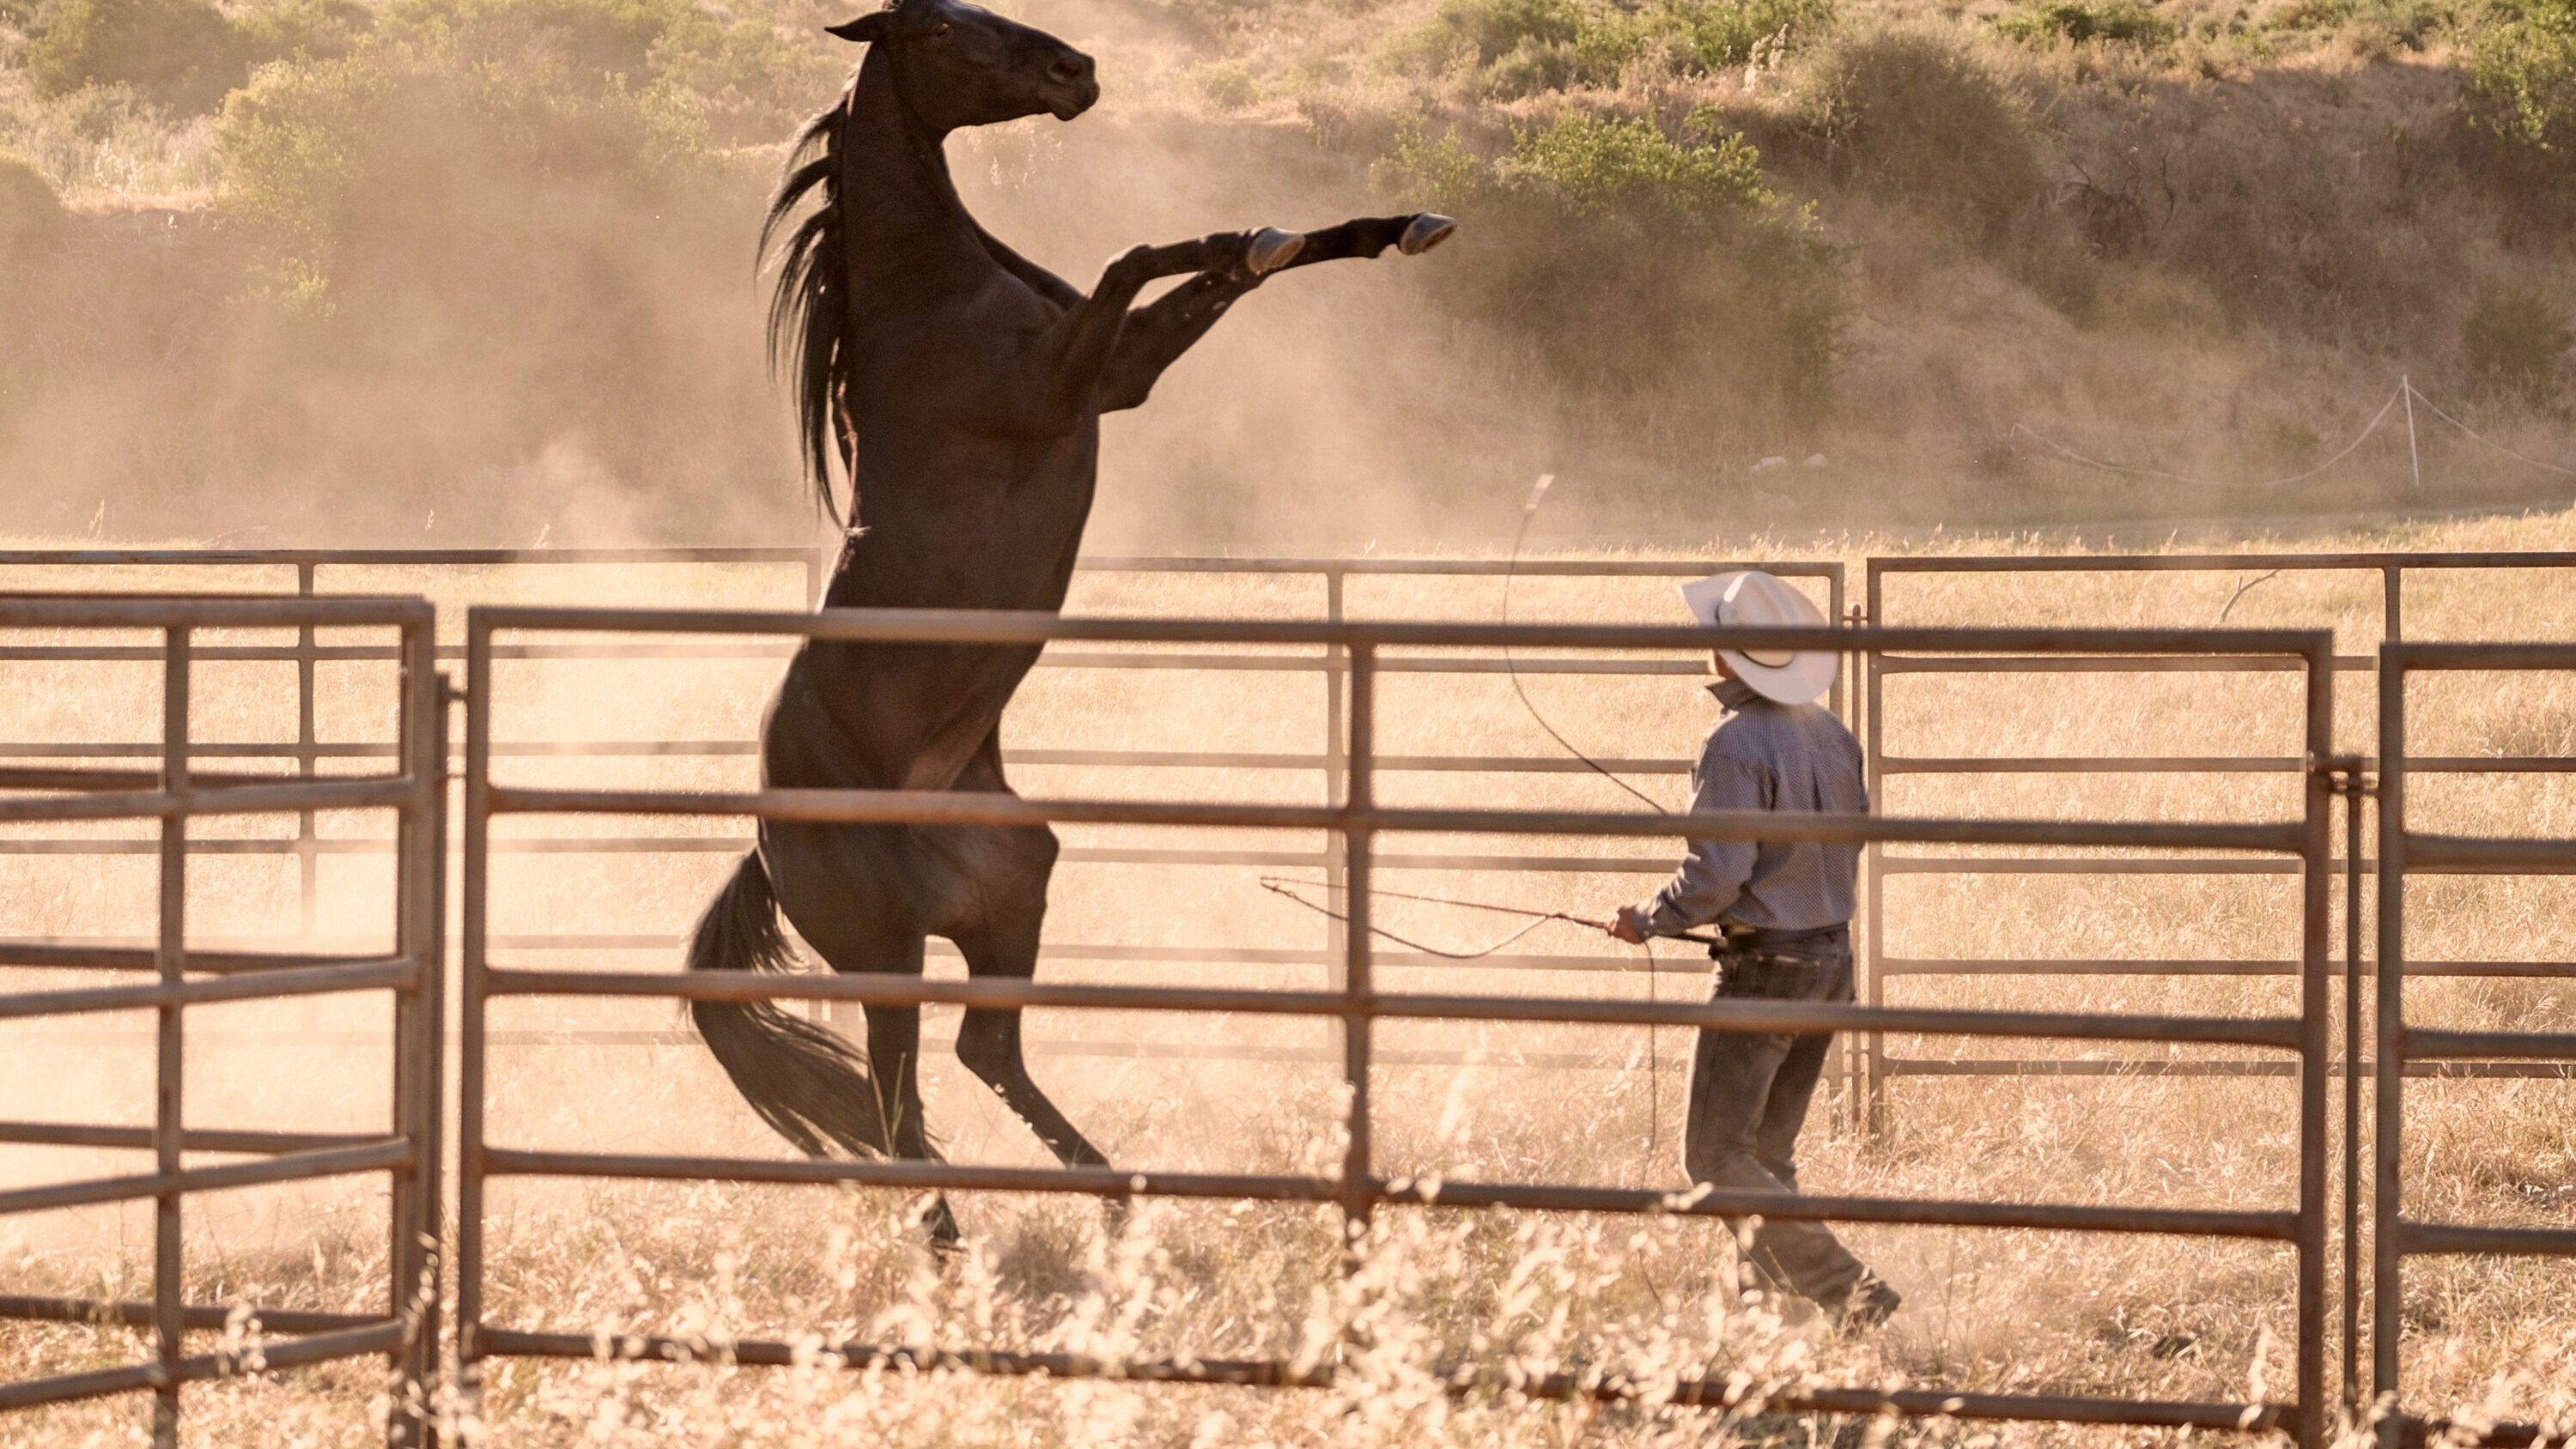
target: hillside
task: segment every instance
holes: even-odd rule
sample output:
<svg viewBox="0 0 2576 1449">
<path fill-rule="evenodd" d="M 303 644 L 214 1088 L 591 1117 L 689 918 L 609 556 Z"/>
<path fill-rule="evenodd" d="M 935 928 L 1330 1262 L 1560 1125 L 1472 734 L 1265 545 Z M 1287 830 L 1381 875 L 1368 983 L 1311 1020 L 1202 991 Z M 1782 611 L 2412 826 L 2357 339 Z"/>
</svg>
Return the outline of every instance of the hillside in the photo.
<svg viewBox="0 0 2576 1449">
<path fill-rule="evenodd" d="M 960 183 L 993 230 L 1080 283 L 1131 242 L 1423 205 L 1463 217 L 1460 241 L 1429 258 L 1303 270 L 1262 291 L 1109 435 L 1097 544 L 1249 546 L 1507 538 L 1530 474 L 1564 477 L 1552 530 L 1685 539 L 1763 531 L 2369 513 L 2565 500 L 2576 461 L 2568 313 L 2576 303 L 2576 7 L 2563 0 L 2096 0 L 1891 6 L 1828 0 L 1046 0 L 1015 11 L 1098 55 L 1107 99 L 1075 124 L 1029 121 L 952 142 Z M 804 529 L 781 398 L 764 378 L 752 253 L 761 196 L 798 118 L 829 100 L 853 56 L 804 5 L 727 9 L 681 0 L 0 0 L 0 324 L 0 527 L 37 532 L 498 543 L 773 537 Z"/>
</svg>

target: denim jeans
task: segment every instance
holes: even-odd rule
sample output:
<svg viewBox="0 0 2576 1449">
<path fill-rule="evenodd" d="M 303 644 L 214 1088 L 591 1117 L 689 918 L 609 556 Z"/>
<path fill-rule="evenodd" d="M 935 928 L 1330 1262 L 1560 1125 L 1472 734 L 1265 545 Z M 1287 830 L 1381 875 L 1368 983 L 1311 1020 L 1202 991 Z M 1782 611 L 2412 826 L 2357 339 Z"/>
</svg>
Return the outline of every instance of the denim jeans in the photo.
<svg viewBox="0 0 2576 1449">
<path fill-rule="evenodd" d="M 1832 1041 L 1831 1033 L 1799 1035 L 1701 1031 L 1696 1049 L 1684 1139 L 1685 1166 L 1693 1183 L 1731 1190 L 1796 1192 L 1795 1147 Z M 1746 1259 L 1775 1281 L 1828 1308 L 1840 1307 L 1866 1271 L 1821 1222 L 1765 1219 L 1747 1236 L 1743 1220 L 1729 1219 Z M 1853 999 L 1853 965 L 1848 933 L 1799 944 L 1796 954 L 1721 955 L 1714 999 L 1849 1002 Z"/>
</svg>

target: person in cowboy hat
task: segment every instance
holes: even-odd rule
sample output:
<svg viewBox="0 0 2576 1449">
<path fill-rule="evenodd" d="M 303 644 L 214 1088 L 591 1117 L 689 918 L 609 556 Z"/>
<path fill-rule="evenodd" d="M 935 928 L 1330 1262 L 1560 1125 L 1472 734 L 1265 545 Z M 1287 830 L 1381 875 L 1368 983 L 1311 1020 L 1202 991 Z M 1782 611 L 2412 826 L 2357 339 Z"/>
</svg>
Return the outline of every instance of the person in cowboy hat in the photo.
<svg viewBox="0 0 2576 1449">
<path fill-rule="evenodd" d="M 1848 924 L 1854 909 L 1858 846 L 1697 840 L 1666 886 L 1641 904 L 1620 907 L 1609 931 L 1631 944 L 1712 924 L 1722 927 L 1725 945 L 1714 947 L 1717 998 L 1847 1002 L 1853 999 L 1853 957 Z M 1708 736 L 1692 776 L 1694 811 L 1866 812 L 1860 746 L 1836 716 L 1817 702 L 1838 675 L 1836 652 L 1716 649 L 1713 693 L 1725 712 Z M 1795 1192 L 1795 1146 L 1832 1041 L 1831 1034 L 1749 1034 L 1702 1030 L 1697 1043 L 1685 1126 L 1684 1161 L 1692 1181 L 1723 1189 Z M 1756 1280 L 1788 1288 L 1813 1301 L 1844 1331 L 1866 1331 L 1893 1315 L 1900 1295 L 1850 1254 L 1823 1223 L 1763 1219 L 1740 1241 Z M 1741 570 L 1683 584 L 1681 596 L 1701 625 L 1741 627 L 1827 627 L 1826 618 L 1803 594 L 1766 572 Z"/>
</svg>

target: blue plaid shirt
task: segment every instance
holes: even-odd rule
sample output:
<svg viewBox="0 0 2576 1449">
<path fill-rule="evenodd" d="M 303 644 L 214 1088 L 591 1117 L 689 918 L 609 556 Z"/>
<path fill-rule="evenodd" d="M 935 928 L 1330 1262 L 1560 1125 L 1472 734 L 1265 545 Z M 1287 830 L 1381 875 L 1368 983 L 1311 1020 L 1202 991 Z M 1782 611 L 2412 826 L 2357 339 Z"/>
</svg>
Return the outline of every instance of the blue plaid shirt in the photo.
<svg viewBox="0 0 2576 1449">
<path fill-rule="evenodd" d="M 1763 698 L 1738 680 L 1722 679 L 1709 688 L 1726 711 L 1712 731 L 1692 772 L 1693 811 L 1752 810 L 1862 813 L 1869 809 L 1860 746 L 1839 719 L 1821 705 L 1783 705 Z M 1748 841 L 1697 841 L 1668 884 L 1639 907 L 1651 934 L 1668 935 L 1715 922 L 1764 930 L 1808 930 L 1847 922 L 1853 914 L 1859 845 L 1779 844 Z"/>
</svg>

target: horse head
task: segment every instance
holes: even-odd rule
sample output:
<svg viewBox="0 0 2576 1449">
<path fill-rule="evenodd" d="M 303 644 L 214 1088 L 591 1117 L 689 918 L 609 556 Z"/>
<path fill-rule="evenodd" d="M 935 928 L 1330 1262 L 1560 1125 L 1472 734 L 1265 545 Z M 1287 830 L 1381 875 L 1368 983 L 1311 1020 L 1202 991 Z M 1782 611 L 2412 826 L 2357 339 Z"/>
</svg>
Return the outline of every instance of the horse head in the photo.
<svg viewBox="0 0 2576 1449">
<path fill-rule="evenodd" d="M 994 124 L 1044 112 L 1067 121 L 1087 110 L 1100 95 L 1092 58 L 1048 34 L 960 0 L 895 0 L 885 8 L 828 28 L 830 34 L 868 45 L 890 65 L 901 101 L 916 119 L 940 134 L 963 127 Z"/>
</svg>

